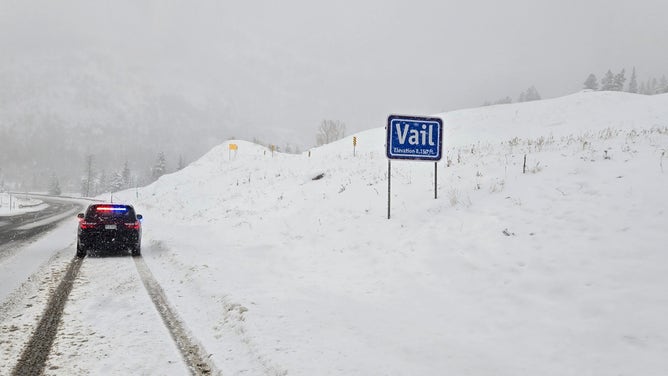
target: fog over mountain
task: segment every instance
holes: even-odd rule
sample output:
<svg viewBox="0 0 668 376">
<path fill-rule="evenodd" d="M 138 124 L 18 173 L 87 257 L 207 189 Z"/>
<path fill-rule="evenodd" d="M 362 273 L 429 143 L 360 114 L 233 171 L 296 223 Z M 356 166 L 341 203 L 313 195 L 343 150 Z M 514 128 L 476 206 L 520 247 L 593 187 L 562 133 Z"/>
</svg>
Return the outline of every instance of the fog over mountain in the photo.
<svg viewBox="0 0 668 376">
<path fill-rule="evenodd" d="M 71 180 L 83 172 L 85 155 L 95 155 L 97 169 L 119 170 L 126 160 L 137 173 L 149 168 L 159 151 L 163 151 L 172 157 L 173 168 L 179 155 L 190 160 L 223 140 L 224 127 L 231 117 L 229 108 L 220 95 L 212 94 L 209 98 L 201 99 L 208 89 L 191 82 L 152 77 L 150 72 L 126 69 L 125 63 L 107 54 L 83 53 L 41 57 L 40 61 L 5 66 L 0 75 L 0 96 L 3 105 L 0 109 L 1 128 L 3 143 L 2 160 L 5 174 L 30 179 L 35 175 L 43 177 L 55 172 Z M 26 169 L 31 170 L 31 175 L 23 174 Z"/>
<path fill-rule="evenodd" d="M 668 73 L 668 54 L 660 50 L 668 41 L 668 25 L 662 21 L 668 7 L 658 0 L 600 2 L 596 1 L 564 2 L 517 0 L 501 3 L 489 0 L 472 3 L 427 0 L 408 2 L 371 0 L 351 2 L 269 1 L 229 2 L 212 1 L 92 1 L 0 0 L 0 179 L 27 189 L 44 189 L 50 175 L 59 176 L 63 186 L 76 191 L 85 166 L 85 155 L 94 155 L 98 171 L 120 170 L 126 160 L 137 178 L 147 175 L 159 151 L 166 154 L 169 171 L 175 168 L 180 155 L 188 163 L 222 141 L 232 137 L 306 149 L 313 146 L 318 125 L 324 118 L 345 121 L 349 133 L 382 126 L 389 113 L 431 114 L 477 105 L 508 95 L 513 97 L 534 84 L 545 99 L 578 91 L 588 74 L 637 67 L 641 78 Z"/>
</svg>

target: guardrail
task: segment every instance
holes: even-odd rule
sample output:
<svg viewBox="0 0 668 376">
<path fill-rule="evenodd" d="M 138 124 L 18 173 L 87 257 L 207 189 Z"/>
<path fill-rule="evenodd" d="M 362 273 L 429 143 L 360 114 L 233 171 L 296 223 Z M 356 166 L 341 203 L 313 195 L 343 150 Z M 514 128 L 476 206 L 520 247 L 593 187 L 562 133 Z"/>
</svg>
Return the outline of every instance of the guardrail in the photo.
<svg viewBox="0 0 668 376">
<path fill-rule="evenodd" d="M 86 197 L 79 197 L 60 195 L 52 195 L 39 193 L 19 192 L 14 192 L 8 191 L 7 193 L 16 197 L 26 196 L 34 196 L 52 198 L 60 198 L 69 199 L 84 200 L 96 202 L 105 202 L 107 201 L 98 199 Z"/>
<path fill-rule="evenodd" d="M 26 204 L 18 204 L 18 208 L 27 208 L 36 207 L 40 205 L 44 204 L 44 202 L 38 202 L 40 203 Z"/>
<path fill-rule="evenodd" d="M 9 194 L 9 211 L 18 209 L 33 208 L 46 203 L 44 201 L 23 203 L 20 203 L 21 200 L 28 200 L 32 198 L 39 200 L 39 198 L 49 199 L 82 200 L 92 202 L 106 202 L 103 200 L 85 197 L 78 197 L 62 195 L 52 195 L 41 193 L 7 191 L 3 193 Z M 0 200 L 0 208 L 4 205 Z"/>
</svg>

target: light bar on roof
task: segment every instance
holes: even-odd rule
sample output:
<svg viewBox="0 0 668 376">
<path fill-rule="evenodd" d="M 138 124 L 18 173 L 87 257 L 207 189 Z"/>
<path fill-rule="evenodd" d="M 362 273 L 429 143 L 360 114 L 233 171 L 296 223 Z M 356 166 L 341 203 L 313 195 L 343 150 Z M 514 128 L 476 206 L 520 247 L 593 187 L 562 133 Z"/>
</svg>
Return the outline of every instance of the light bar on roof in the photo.
<svg viewBox="0 0 668 376">
<path fill-rule="evenodd" d="M 98 211 L 127 211 L 127 209 L 126 207 L 116 206 L 99 206 L 95 209 Z"/>
</svg>

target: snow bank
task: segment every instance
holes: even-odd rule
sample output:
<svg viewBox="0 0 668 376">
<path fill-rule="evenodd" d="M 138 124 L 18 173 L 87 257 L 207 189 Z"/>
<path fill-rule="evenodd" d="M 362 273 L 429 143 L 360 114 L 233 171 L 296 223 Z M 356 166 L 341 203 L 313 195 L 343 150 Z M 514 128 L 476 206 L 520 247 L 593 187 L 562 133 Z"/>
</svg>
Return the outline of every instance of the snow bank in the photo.
<svg viewBox="0 0 668 376">
<path fill-rule="evenodd" d="M 668 193 L 668 152 L 668 95 L 650 97 L 620 93 L 581 93 L 557 99 L 444 113 L 446 156 L 438 165 L 438 199 L 434 200 L 433 163 L 393 162 L 392 219 L 387 221 L 387 164 L 382 127 L 357 134 L 358 146 L 354 157 L 350 137 L 300 155 L 274 154 L 258 145 L 236 140 L 238 151 L 230 153 L 226 142 L 181 171 L 165 176 L 146 188 L 121 194 L 144 214 L 144 257 L 174 305 L 224 374 L 357 375 L 382 374 L 404 375 L 467 374 L 479 375 L 667 374 L 668 302 L 663 286 L 667 285 Z M 527 158 L 527 173 L 523 174 L 524 154 Z"/>
<path fill-rule="evenodd" d="M 48 206 L 40 200 L 32 198 L 24 197 L 20 195 L 12 194 L 10 200 L 10 194 L 6 192 L 0 192 L 0 217 L 5 216 L 10 216 L 23 214 L 27 212 L 41 211 Z"/>
</svg>

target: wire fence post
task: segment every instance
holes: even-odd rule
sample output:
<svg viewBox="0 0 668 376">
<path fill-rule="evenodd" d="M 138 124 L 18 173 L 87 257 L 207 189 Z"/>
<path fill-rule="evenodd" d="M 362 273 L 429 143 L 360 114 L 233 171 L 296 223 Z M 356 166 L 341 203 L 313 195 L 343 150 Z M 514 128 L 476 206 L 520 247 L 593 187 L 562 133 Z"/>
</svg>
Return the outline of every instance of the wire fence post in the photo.
<svg viewBox="0 0 668 376">
<path fill-rule="evenodd" d="M 524 157 L 523 168 L 523 174 L 527 173 L 526 172 L 526 166 L 527 156 L 525 153 Z"/>
</svg>

